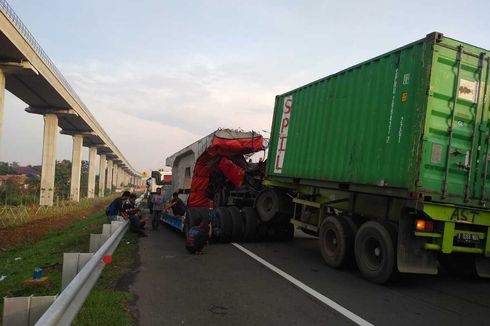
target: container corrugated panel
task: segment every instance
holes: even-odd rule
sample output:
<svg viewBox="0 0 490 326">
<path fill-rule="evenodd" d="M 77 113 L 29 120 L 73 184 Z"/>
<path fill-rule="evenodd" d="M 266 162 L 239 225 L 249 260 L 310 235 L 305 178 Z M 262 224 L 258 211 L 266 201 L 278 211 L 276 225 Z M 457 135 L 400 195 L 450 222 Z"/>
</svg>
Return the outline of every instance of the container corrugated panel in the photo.
<svg viewBox="0 0 490 326">
<path fill-rule="evenodd" d="M 267 169 L 269 178 L 289 178 L 297 182 L 332 186 L 333 182 L 351 189 L 356 186 L 363 191 L 411 197 L 422 196 L 434 201 L 452 202 L 475 206 L 483 206 L 482 184 L 488 185 L 485 176 L 485 158 L 488 142 L 488 102 L 484 103 L 484 94 L 488 89 L 488 57 L 480 54 L 486 51 L 445 37 L 438 33 L 434 33 L 419 41 L 276 97 Z"/>
</svg>

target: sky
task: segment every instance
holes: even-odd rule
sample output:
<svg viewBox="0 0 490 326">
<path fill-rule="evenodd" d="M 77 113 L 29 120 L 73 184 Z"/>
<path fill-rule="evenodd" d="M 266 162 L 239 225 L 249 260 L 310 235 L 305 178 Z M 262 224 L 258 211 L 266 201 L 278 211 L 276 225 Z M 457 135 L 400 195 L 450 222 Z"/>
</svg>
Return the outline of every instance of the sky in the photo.
<svg viewBox="0 0 490 326">
<path fill-rule="evenodd" d="M 342 1 L 298 0 L 221 0 L 138 0 L 91 0 L 77 1 L 55 0 L 8 0 L 11 6 L 66 78 L 106 132 L 134 168 L 141 172 L 165 167 L 165 158 L 219 128 L 228 128 L 260 131 L 266 138 L 270 129 L 275 96 L 422 38 L 433 31 L 490 50 L 489 0 L 447 1 L 430 1 L 346 0 Z M 15 161 L 21 164 L 41 164 L 43 120 L 41 116 L 24 112 L 26 104 L 6 92 L 3 133 L 0 147 L 0 161 Z M 58 135 L 57 159 L 71 159 L 72 140 L 70 136 Z M 88 149 L 84 148 L 83 158 L 88 160 Z"/>
</svg>

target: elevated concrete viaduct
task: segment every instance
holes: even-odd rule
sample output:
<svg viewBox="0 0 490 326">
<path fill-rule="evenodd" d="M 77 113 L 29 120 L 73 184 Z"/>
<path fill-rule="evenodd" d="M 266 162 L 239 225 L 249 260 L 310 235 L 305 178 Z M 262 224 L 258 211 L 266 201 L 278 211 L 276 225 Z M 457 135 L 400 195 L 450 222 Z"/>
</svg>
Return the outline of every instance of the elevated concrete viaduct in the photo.
<svg viewBox="0 0 490 326">
<path fill-rule="evenodd" d="M 97 192 L 101 197 L 107 192 L 113 191 L 114 187 L 128 186 L 130 178 L 134 178 L 136 184 L 142 184 L 141 175 L 130 164 L 92 115 L 88 109 L 5 0 L 0 0 L 0 147 L 1 142 L 5 89 L 29 105 L 25 112 L 43 115 L 44 123 L 40 204 L 49 206 L 53 204 L 56 155 L 56 147 L 59 127 L 62 135 L 70 135 L 73 139 L 72 168 L 70 190 L 70 199 L 77 202 L 80 198 L 81 153 L 83 145 L 89 148 L 89 169 L 88 198 L 94 198 Z M 97 190 L 95 185 L 97 165 L 97 160 L 99 168 L 99 185 Z"/>
</svg>

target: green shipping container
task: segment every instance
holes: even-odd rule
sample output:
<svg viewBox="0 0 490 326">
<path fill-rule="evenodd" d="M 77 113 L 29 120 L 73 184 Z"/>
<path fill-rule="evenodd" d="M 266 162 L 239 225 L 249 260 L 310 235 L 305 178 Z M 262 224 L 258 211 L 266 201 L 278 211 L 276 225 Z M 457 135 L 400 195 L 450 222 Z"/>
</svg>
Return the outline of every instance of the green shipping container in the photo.
<svg viewBox="0 0 490 326">
<path fill-rule="evenodd" d="M 486 50 L 448 38 L 439 33 L 431 33 L 426 38 L 276 97 L 267 168 L 268 177 L 272 180 L 292 182 L 329 188 L 336 188 L 437 202 L 444 202 L 482 208 L 490 198 L 488 167 L 489 137 L 489 57 Z"/>
</svg>

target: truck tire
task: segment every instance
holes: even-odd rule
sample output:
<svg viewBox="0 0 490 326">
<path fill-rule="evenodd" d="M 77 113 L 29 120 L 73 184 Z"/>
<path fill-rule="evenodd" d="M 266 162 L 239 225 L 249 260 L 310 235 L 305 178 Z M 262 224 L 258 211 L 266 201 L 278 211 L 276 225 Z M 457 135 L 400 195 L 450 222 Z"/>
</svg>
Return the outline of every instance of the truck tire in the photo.
<svg viewBox="0 0 490 326">
<path fill-rule="evenodd" d="M 257 238 L 257 229 L 259 221 L 256 210 L 254 208 L 250 207 L 246 207 L 242 208 L 242 214 L 244 225 L 244 241 L 255 241 Z"/>
<path fill-rule="evenodd" d="M 368 221 L 361 226 L 355 238 L 355 257 L 357 265 L 363 277 L 368 280 L 375 283 L 382 284 L 388 282 L 396 273 L 396 234 L 393 228 L 386 223 L 381 223 L 374 221 Z"/>
<path fill-rule="evenodd" d="M 259 218 L 264 222 L 268 222 L 274 218 L 278 213 L 285 215 L 292 215 L 293 208 L 292 207 L 292 203 L 287 194 L 278 190 L 274 189 L 265 189 L 260 192 L 257 196 L 255 200 L 255 207 L 257 211 Z"/>
<path fill-rule="evenodd" d="M 197 208 L 200 218 L 201 216 L 202 221 L 209 223 L 210 219 L 209 214 L 209 208 L 204 208 L 200 207 L 202 208 Z"/>
<path fill-rule="evenodd" d="M 264 223 L 260 223 L 257 229 L 257 239 L 260 241 L 262 241 L 266 239 L 268 234 L 268 226 Z"/>
<path fill-rule="evenodd" d="M 222 189 L 220 190 L 214 194 L 213 203 L 214 201 L 214 207 L 218 207 L 225 206 L 227 202 L 227 197 L 225 189 Z"/>
<path fill-rule="evenodd" d="M 350 216 L 344 215 L 343 217 L 348 224 L 353 234 L 354 238 L 359 230 L 360 227 L 362 223 L 360 218 L 355 216 Z"/>
<path fill-rule="evenodd" d="M 228 209 L 232 217 L 233 222 L 232 237 L 232 241 L 234 241 L 239 242 L 243 240 L 244 234 L 244 227 L 243 218 L 239 208 L 235 206 L 230 206 L 232 207 L 228 207 Z"/>
<path fill-rule="evenodd" d="M 216 214 L 219 220 L 222 233 L 220 237 L 220 241 L 223 242 L 230 242 L 232 237 L 233 225 L 233 221 L 230 213 L 226 207 L 220 207 L 216 209 Z"/>
<path fill-rule="evenodd" d="M 190 207 L 192 208 L 188 208 L 186 212 L 186 217 L 184 223 L 184 235 L 186 238 L 188 230 L 193 226 L 194 226 L 194 221 L 199 218 L 201 218 L 200 209 L 198 208 Z"/>
<path fill-rule="evenodd" d="M 278 232 L 278 240 L 281 241 L 292 241 L 294 238 L 294 232 L 295 228 L 294 225 L 288 222 L 281 225 L 280 226 Z"/>
<path fill-rule="evenodd" d="M 348 224 L 342 217 L 330 215 L 321 224 L 319 232 L 319 241 L 321 254 L 327 265 L 336 268 L 342 267 L 353 257 L 354 237 Z"/>
<path fill-rule="evenodd" d="M 264 222 L 268 222 L 278 213 L 279 209 L 279 201 L 278 196 L 276 192 L 270 189 L 267 189 L 260 192 L 257 197 L 255 202 L 255 206 L 260 219 Z"/>
</svg>

